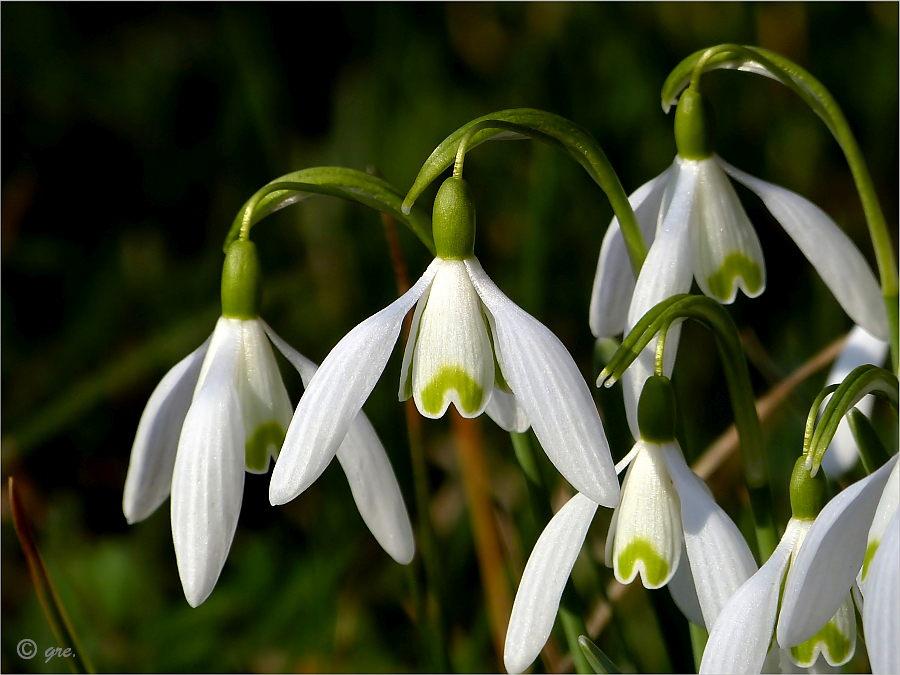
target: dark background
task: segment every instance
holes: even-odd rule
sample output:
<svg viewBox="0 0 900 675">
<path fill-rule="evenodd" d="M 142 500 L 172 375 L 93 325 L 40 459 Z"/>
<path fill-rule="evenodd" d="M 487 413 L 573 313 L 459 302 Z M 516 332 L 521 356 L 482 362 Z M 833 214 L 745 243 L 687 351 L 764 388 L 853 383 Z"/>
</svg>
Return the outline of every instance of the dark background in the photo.
<svg viewBox="0 0 900 675">
<path fill-rule="evenodd" d="M 629 192 L 665 169 L 675 155 L 672 120 L 661 111 L 659 90 L 670 69 L 696 49 L 724 42 L 761 45 L 795 60 L 824 83 L 842 106 L 869 164 L 890 227 L 897 224 L 898 14 L 897 3 L 380 4 L 2 4 L 2 34 L 2 670 L 42 672 L 65 669 L 58 659 L 44 665 L 41 653 L 54 643 L 35 596 L 9 514 L 5 479 L 15 477 L 49 568 L 91 658 L 102 671 L 418 671 L 430 668 L 411 610 L 411 578 L 421 578 L 420 562 L 403 569 L 381 551 L 359 518 L 342 474 L 334 467 L 288 507 L 269 507 L 266 476 L 248 476 L 240 525 L 224 573 L 208 602 L 192 610 L 183 598 L 174 562 L 167 504 L 141 524 L 126 526 L 120 503 L 131 443 L 142 408 L 163 373 L 208 336 L 217 315 L 222 240 L 238 208 L 259 186 L 291 170 L 320 165 L 374 168 L 404 191 L 436 144 L 467 120 L 501 108 L 538 107 L 571 118 L 596 136 Z M 612 210 L 582 169 L 556 150 L 531 142 L 485 144 L 470 154 L 465 170 L 479 209 L 478 257 L 504 292 L 550 327 L 568 347 L 590 383 L 597 376 L 586 313 L 597 255 Z M 266 275 L 263 317 L 306 356 L 319 362 L 344 333 L 397 296 L 381 220 L 371 209 L 319 197 L 275 215 L 254 229 Z M 874 262 L 854 184 L 839 149 L 823 125 L 790 91 L 759 77 L 720 70 L 702 79 L 717 116 L 720 155 L 741 169 L 794 190 L 825 208 Z M 768 261 L 768 292 L 731 308 L 751 355 L 754 384 L 760 394 L 852 326 L 827 289 L 755 197 L 739 187 Z M 431 510 L 441 548 L 448 650 L 454 670 L 498 670 L 448 423 L 424 424 L 433 492 Z M 676 373 L 690 458 L 699 454 L 732 420 L 711 337 L 688 326 Z M 533 539 L 526 491 L 506 436 L 484 421 L 492 497 L 511 538 L 505 543 L 512 592 Z M 661 603 L 640 590 L 598 641 L 624 668 L 657 671 L 682 665 L 663 645 L 679 629 L 645 616 Z M 412 514 L 413 492 L 403 407 L 396 403 L 399 348 L 366 407 L 391 456 Z M 824 374 L 800 390 L 768 428 L 780 514 L 785 515 L 785 471 L 799 451 L 803 418 Z M 630 441 L 613 391 L 597 393 L 615 458 L 626 454 Z M 400 225 L 400 240 L 413 281 L 430 256 Z M 580 589 L 590 605 L 610 574 L 600 563 L 581 574 Z M 588 558 L 601 557 L 608 512 L 592 528 Z M 39 658 L 21 661 L 14 648 L 26 636 L 38 642 Z M 747 516 L 733 495 L 722 499 L 740 523 Z M 300 381 L 285 369 L 289 389 L 296 402 Z M 429 207 L 434 187 L 418 203 Z"/>
</svg>

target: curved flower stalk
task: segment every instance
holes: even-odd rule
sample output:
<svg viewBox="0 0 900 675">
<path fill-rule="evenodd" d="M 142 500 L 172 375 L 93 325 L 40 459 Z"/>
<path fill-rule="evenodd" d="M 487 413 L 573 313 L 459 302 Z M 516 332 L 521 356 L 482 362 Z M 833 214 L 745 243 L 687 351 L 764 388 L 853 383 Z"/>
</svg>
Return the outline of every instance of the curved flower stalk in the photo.
<svg viewBox="0 0 900 675">
<path fill-rule="evenodd" d="M 472 252 L 474 237 L 474 211 L 463 179 L 451 178 L 442 185 L 434 204 L 434 232 L 438 255 L 413 287 L 393 303 L 349 332 L 326 358 L 300 402 L 290 426 L 270 486 L 270 502 L 282 504 L 298 496 L 322 473 L 382 372 L 399 335 L 404 315 L 416 306 L 401 373 L 400 400 L 412 396 L 420 413 L 429 418 L 441 417 L 452 402 L 463 417 L 475 417 L 485 412 L 506 430 L 523 432 L 530 424 L 552 462 L 567 480 L 597 503 L 612 506 L 618 501 L 618 484 L 600 419 L 586 384 L 563 344 L 543 325 L 509 300 L 489 278 Z"/>
<path fill-rule="evenodd" d="M 622 487 L 621 500 L 612 517 L 605 556 L 620 583 L 631 583 L 639 573 L 645 588 L 659 588 L 670 583 L 680 585 L 671 591 L 683 613 L 693 622 L 711 627 L 729 598 L 758 568 L 738 528 L 715 502 L 703 481 L 690 470 L 670 430 L 659 432 L 659 422 L 648 422 L 642 411 L 643 437 L 617 467 L 618 472 L 628 468 Z M 597 508 L 597 504 L 578 493 L 553 517 L 535 545 L 525 569 L 512 610 L 504 652 L 505 665 L 509 673 L 523 672 L 535 659 L 549 637 L 565 585 Z M 647 382 L 648 389 L 670 387 L 666 378 L 655 377 Z M 664 418 L 674 418 L 664 410 L 657 412 Z M 683 554 L 687 556 L 687 565 L 681 564 Z"/>
<path fill-rule="evenodd" d="M 826 384 L 840 384 L 856 367 L 866 364 L 881 366 L 888 356 L 889 344 L 872 336 L 863 327 L 855 326 L 848 335 L 847 342 L 827 377 Z M 859 453 L 847 420 L 843 418 L 831 443 L 823 456 L 821 465 L 827 476 L 833 480 L 842 476 L 855 465 L 859 457 Z M 874 396 L 868 395 L 855 405 L 864 415 L 869 416 L 874 404 Z M 829 398 L 825 398 L 822 405 L 827 404 Z"/>
<path fill-rule="evenodd" d="M 230 245 L 223 276 L 223 312 L 210 339 L 174 367 L 154 390 L 138 425 L 124 490 L 123 511 L 130 524 L 150 516 L 171 493 L 171 519 L 177 563 L 187 601 L 195 608 L 209 596 L 223 568 L 236 528 L 242 499 L 244 472 L 267 473 L 270 459 L 277 458 L 293 410 L 276 364 L 270 339 L 298 370 L 304 383 L 311 379 L 317 367 L 286 344 L 255 313 L 255 288 L 258 265 L 253 244 L 239 240 Z M 415 550 L 412 532 L 401 494 L 385 452 L 367 419 L 357 415 L 338 453 L 363 518 L 383 547 L 400 563 L 409 563 Z"/>
</svg>

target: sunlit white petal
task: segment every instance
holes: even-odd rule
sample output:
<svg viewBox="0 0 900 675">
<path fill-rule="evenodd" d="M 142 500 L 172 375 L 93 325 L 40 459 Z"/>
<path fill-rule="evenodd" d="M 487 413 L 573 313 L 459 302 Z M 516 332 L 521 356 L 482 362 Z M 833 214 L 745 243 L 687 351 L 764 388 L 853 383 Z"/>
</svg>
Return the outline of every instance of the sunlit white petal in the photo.
<svg viewBox="0 0 900 675">
<path fill-rule="evenodd" d="M 863 256 L 849 238 L 831 218 L 816 205 L 793 192 L 750 176 L 719 159 L 719 163 L 726 172 L 758 194 L 772 214 L 798 246 L 853 321 L 881 340 L 887 340 L 889 335 L 886 312 L 879 285 Z"/>
<path fill-rule="evenodd" d="M 239 516 L 244 478 L 244 432 L 236 381 L 241 355 L 242 328 L 239 321 L 222 318 L 217 325 L 202 367 L 193 401 L 187 415 L 179 442 L 172 481 L 171 518 L 177 564 L 186 598 L 191 605 L 196 607 L 206 599 L 216 583 L 230 548 Z"/>
<path fill-rule="evenodd" d="M 566 349 L 552 332 L 508 299 L 486 275 L 475 257 L 465 261 L 475 289 L 489 311 L 497 358 L 504 376 L 547 455 L 564 477 L 580 492 L 602 505 L 612 507 L 618 502 L 619 487 L 607 442 L 595 404 L 581 374 Z"/>
<path fill-rule="evenodd" d="M 863 591 L 866 592 L 868 576 L 868 568 L 874 555 L 880 546 L 887 526 L 894 514 L 900 510 L 900 463 L 895 455 L 887 464 L 894 463 L 887 482 L 883 490 L 869 529 L 866 545 L 866 552 L 859 578 L 861 582 Z"/>
<path fill-rule="evenodd" d="M 778 605 L 779 590 L 796 541 L 801 535 L 807 521 L 801 521 L 791 518 L 785 532 L 774 552 L 761 568 L 739 587 L 727 602 L 712 626 L 700 666 L 700 673 L 760 673 L 765 660 L 773 632 Z"/>
<path fill-rule="evenodd" d="M 613 217 L 602 242 L 591 298 L 589 322 L 594 337 L 614 336 L 623 332 L 635 283 L 635 279 L 617 217 Z M 628 199 L 632 207 L 646 246 L 650 247 L 654 241 L 662 198 L 669 175 L 673 170 L 671 165 L 666 171 L 637 189 Z"/>
<path fill-rule="evenodd" d="M 702 482 L 688 467 L 676 443 L 663 445 L 663 450 L 667 468 L 681 502 L 681 515 L 686 549 L 706 627 L 711 627 L 729 599 L 742 584 L 756 572 L 757 566 L 746 542 L 735 524 L 714 500 L 707 490 L 702 486 Z"/>
<path fill-rule="evenodd" d="M 324 470 L 333 457 L 366 398 L 370 394 L 383 370 L 398 336 L 403 318 L 432 281 L 440 261 L 436 259 L 413 287 L 396 301 L 349 332 L 329 354 L 310 382 L 298 406 L 287 432 L 281 456 L 273 471 L 269 494 L 272 505 L 283 504 L 303 492 Z"/>
<path fill-rule="evenodd" d="M 515 598 L 507 632 L 504 651 L 504 662 L 508 673 L 521 673 L 535 660 L 546 642 L 552 629 L 563 590 L 580 551 L 597 507 L 596 503 L 581 494 L 576 494 L 550 521 L 536 543 L 527 563 Z"/>
<path fill-rule="evenodd" d="M 791 565 L 784 588 L 783 602 L 778 624 L 778 642 L 783 647 L 792 647 L 810 638 L 824 626 L 835 613 L 849 592 L 862 565 L 866 549 L 866 536 L 880 497 L 892 469 L 896 464 L 895 456 L 891 462 L 841 492 L 825 506 L 813 523 Z"/>
<path fill-rule="evenodd" d="M 867 593 L 863 613 L 863 624 L 870 661 L 874 673 L 900 673 L 900 642 L 897 637 L 900 633 L 900 513 L 895 511 L 884 533 L 882 544 L 872 561 L 869 574 L 869 582 L 874 592 Z"/>
<path fill-rule="evenodd" d="M 123 511 L 129 525 L 140 521 L 152 514 L 169 496 L 178 442 L 197 382 L 202 363 L 207 351 L 209 339 L 204 344 L 177 364 L 167 373 L 154 390 L 141 416 L 132 450 L 124 490 Z"/>
<path fill-rule="evenodd" d="M 629 466 L 622 488 L 620 504 L 617 508 L 619 515 L 613 552 L 614 569 L 617 580 L 624 584 L 631 583 L 640 571 L 642 584 L 647 588 L 660 588 L 669 582 L 679 563 L 682 546 L 680 503 L 667 471 L 661 446 L 640 441 L 641 449 Z"/>
</svg>

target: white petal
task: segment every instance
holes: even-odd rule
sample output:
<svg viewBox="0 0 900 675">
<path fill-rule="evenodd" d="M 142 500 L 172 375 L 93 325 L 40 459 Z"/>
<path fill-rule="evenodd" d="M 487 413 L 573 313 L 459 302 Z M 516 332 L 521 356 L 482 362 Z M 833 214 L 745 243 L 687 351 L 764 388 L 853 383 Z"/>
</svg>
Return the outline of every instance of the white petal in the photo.
<svg viewBox="0 0 900 675">
<path fill-rule="evenodd" d="M 890 471 L 890 475 L 882 493 L 868 532 L 866 547 L 866 554 L 860 574 L 860 578 L 863 583 L 863 591 L 865 591 L 868 569 L 872 559 L 880 545 L 889 522 L 893 516 L 900 508 L 900 463 L 895 456 L 885 464 L 895 463 Z"/>
<path fill-rule="evenodd" d="M 652 443 L 638 442 L 642 447 L 628 468 L 621 492 L 613 556 L 615 576 L 620 583 L 627 584 L 632 582 L 639 571 L 644 588 L 656 589 L 668 583 L 679 564 L 682 545 L 680 503 L 667 471 L 661 447 Z"/>
<path fill-rule="evenodd" d="M 277 458 L 293 413 L 293 409 L 276 362 L 270 342 L 265 333 L 263 323 L 258 320 L 242 321 L 243 336 L 242 345 L 243 358 L 238 372 L 239 392 L 246 438 L 245 457 L 247 470 L 253 473 L 268 473 L 270 458 Z"/>
<path fill-rule="evenodd" d="M 765 263 L 757 235 L 732 185 L 714 158 L 697 162 L 699 166 L 699 182 L 691 225 L 692 257 L 695 277 L 703 293 L 727 305 L 734 301 L 739 286 L 748 297 L 756 297 L 764 291 L 766 283 Z"/>
<path fill-rule="evenodd" d="M 845 346 L 832 368 L 826 380 L 826 384 L 840 384 L 852 370 L 864 364 L 882 365 L 887 357 L 889 343 L 876 339 L 860 326 L 855 326 L 850 332 Z M 832 479 L 836 479 L 851 469 L 859 459 L 858 450 L 847 420 L 842 419 L 832 441 L 823 457 L 821 465 L 827 476 Z M 875 398 L 869 394 L 855 406 L 866 416 L 870 415 Z M 822 401 L 824 406 L 831 396 Z"/>
<path fill-rule="evenodd" d="M 526 415 L 513 394 L 505 392 L 498 387 L 494 387 L 491 399 L 485 411 L 500 427 L 509 432 L 523 433 L 529 428 L 530 423 Z"/>
<path fill-rule="evenodd" d="M 897 637 L 900 632 L 900 513 L 895 512 L 886 530 L 882 543 L 870 566 L 869 581 L 874 591 L 867 594 L 863 612 L 863 623 L 868 651 L 873 673 L 900 673 L 900 642 Z"/>
<path fill-rule="evenodd" d="M 411 561 L 415 551 L 413 533 L 403 498 L 386 452 L 368 418 L 361 411 L 354 420 L 336 454 L 346 475 L 359 511 L 370 530 L 381 545 L 398 563 L 406 564 Z M 267 333 L 278 348 L 299 372 L 305 386 L 317 371 L 317 365 L 300 354 L 278 336 L 269 326 L 264 324 Z"/>
<path fill-rule="evenodd" d="M 686 548 L 682 542 L 681 562 L 677 567 L 675 573 L 670 580 L 667 586 L 674 602 L 685 617 L 692 623 L 700 627 L 704 626 L 703 618 L 690 565 L 687 561 Z"/>
<path fill-rule="evenodd" d="M 681 513 L 686 547 L 699 600 L 707 629 L 715 624 L 716 619 L 729 599 L 741 585 L 756 572 L 757 567 L 749 548 L 736 525 L 715 502 L 707 490 L 700 486 L 702 482 L 688 467 L 676 443 L 663 445 L 664 456 L 669 473 L 681 502 Z"/>
<path fill-rule="evenodd" d="M 442 417 L 451 401 L 463 417 L 472 418 L 484 412 L 494 387 L 494 358 L 480 299 L 473 286 L 463 261 L 447 260 L 441 263 L 433 280 L 425 308 L 421 315 L 413 359 L 413 394 L 418 410 L 422 415 L 433 419 Z"/>
<path fill-rule="evenodd" d="M 595 337 L 605 337 L 617 335 L 623 332 L 634 286 L 635 280 L 617 217 L 613 217 L 603 238 L 591 297 L 589 323 Z M 663 194 L 668 177 L 672 170 L 671 165 L 665 172 L 640 187 L 628 198 L 647 247 L 653 244 Z"/>
<path fill-rule="evenodd" d="M 839 666 L 848 662 L 855 655 L 856 641 L 856 617 L 851 594 L 847 592 L 835 615 L 810 639 L 797 646 L 790 648 L 789 657 L 794 664 L 801 667 L 812 667 L 817 661 L 820 654 L 824 657 L 825 661 L 832 666 Z"/>
<path fill-rule="evenodd" d="M 415 307 L 408 337 L 405 348 L 401 367 L 400 382 L 398 397 L 399 401 L 406 401 L 411 397 L 413 392 L 412 365 L 415 352 L 415 347 L 418 340 L 421 316 L 426 306 L 431 289 L 431 285 L 429 285 L 418 300 Z"/>
<path fill-rule="evenodd" d="M 889 335 L 886 312 L 879 285 L 862 255 L 849 238 L 827 214 L 814 204 L 793 192 L 750 176 L 719 160 L 720 164 L 725 171 L 759 195 L 767 207 L 815 268 L 824 282 L 853 321 L 881 340 L 887 340 Z"/>
<path fill-rule="evenodd" d="M 564 588 L 580 551 L 597 507 L 596 503 L 581 494 L 576 494 L 551 520 L 537 541 L 527 563 L 514 601 L 506 637 L 504 652 L 504 663 L 508 673 L 521 673 L 535 660 L 550 635 Z"/>
<path fill-rule="evenodd" d="M 778 642 L 783 647 L 792 647 L 810 638 L 831 619 L 849 592 L 862 565 L 866 549 L 866 534 L 885 484 L 897 457 L 879 470 L 845 489 L 826 505 L 815 520 L 792 563 L 785 585 L 778 627 Z"/>
<path fill-rule="evenodd" d="M 488 310 L 498 360 L 503 374 L 547 455 L 563 476 L 580 492 L 602 505 L 612 507 L 618 502 L 619 486 L 606 439 L 596 406 L 581 374 L 571 357 L 557 337 L 542 324 L 509 300 L 486 275 L 475 257 L 465 261 L 475 288 Z"/>
<path fill-rule="evenodd" d="M 697 163 L 678 159 L 676 164 L 678 171 L 671 174 L 664 196 L 659 225 L 654 243 L 650 248 L 637 281 L 628 314 L 626 333 L 653 307 L 670 296 L 689 292 L 693 275 L 691 263 L 689 227 L 698 177 Z M 640 438 L 637 422 L 637 405 L 645 380 L 653 374 L 656 344 L 655 338 L 624 373 L 622 381 L 626 413 L 632 436 L 636 439 Z M 680 332 L 680 327 L 672 327 L 667 337 L 665 365 L 667 375 L 671 375 Z"/>
<path fill-rule="evenodd" d="M 154 390 L 141 416 L 131 454 L 125 485 L 123 500 L 123 512 L 129 524 L 141 521 L 153 513 L 169 495 L 178 442 L 185 417 L 188 411 L 199 374 L 209 343 L 208 339 L 201 346 L 178 363 L 167 373 Z"/>
<path fill-rule="evenodd" d="M 788 523 L 785 533 L 772 555 L 760 569 L 741 585 L 725 605 L 711 629 L 700 667 L 700 673 L 759 673 L 766 657 L 774 628 L 780 587 L 796 541 L 801 534 L 802 522 L 792 518 Z"/>
<path fill-rule="evenodd" d="M 269 494 L 272 505 L 287 503 L 308 488 L 330 463 L 354 419 L 382 373 L 398 336 L 403 318 L 431 282 L 440 261 L 435 260 L 415 285 L 404 295 L 386 308 L 357 326 L 340 341 L 326 358 L 310 382 L 298 406 L 287 432 L 281 455 L 273 471 Z"/>
<path fill-rule="evenodd" d="M 193 400 L 185 420 L 177 451 L 172 483 L 171 516 L 174 543 L 178 568 L 186 598 L 195 608 L 208 597 L 218 579 L 232 542 L 239 515 L 244 481 L 244 431 L 236 383 L 238 373 L 242 335 L 241 321 L 221 318 L 218 322 L 205 358 Z"/>
</svg>

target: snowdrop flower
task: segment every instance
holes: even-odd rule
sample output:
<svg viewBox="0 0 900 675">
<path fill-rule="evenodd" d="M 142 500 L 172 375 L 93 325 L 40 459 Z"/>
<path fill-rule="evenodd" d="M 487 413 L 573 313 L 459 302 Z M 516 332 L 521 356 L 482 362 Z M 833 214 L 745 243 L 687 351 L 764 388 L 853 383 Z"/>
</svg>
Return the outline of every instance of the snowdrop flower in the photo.
<svg viewBox="0 0 900 675">
<path fill-rule="evenodd" d="M 805 457 L 796 462 L 791 484 L 792 517 L 778 546 L 763 567 L 734 594 L 711 631 L 700 669 L 700 673 L 734 673 L 761 672 L 774 632 L 778 648 L 795 666 L 810 667 L 815 663 L 820 653 L 831 667 L 849 662 L 855 652 L 856 622 L 851 591 L 865 554 L 865 534 L 879 498 L 896 460 L 844 491 L 818 512 L 827 492 L 824 475 L 811 478 L 805 467 Z"/>
<path fill-rule="evenodd" d="M 704 482 L 689 469 L 672 433 L 674 422 L 674 398 L 668 378 L 654 377 L 648 380 L 641 401 L 641 439 L 617 468 L 618 472 L 629 466 L 623 483 L 620 502 L 614 513 L 607 539 L 606 558 L 620 583 L 631 583 L 639 573 L 645 588 L 659 588 L 670 583 L 679 585 L 670 589 L 683 612 L 698 625 L 712 626 L 730 596 L 756 571 L 756 563 L 737 527 L 715 502 Z M 535 659 L 549 637 L 564 588 L 598 505 L 579 493 L 553 517 L 536 544 L 527 563 L 515 598 L 506 639 L 503 661 L 509 673 L 523 672 Z M 681 564 L 685 554 L 688 564 Z"/>
<path fill-rule="evenodd" d="M 148 518 L 171 493 L 171 521 L 178 568 L 187 601 L 195 608 L 207 598 L 218 579 L 234 537 L 242 499 L 244 472 L 267 473 L 270 461 L 277 456 L 293 411 L 276 363 L 270 339 L 298 370 L 304 383 L 310 380 L 317 367 L 286 344 L 258 316 L 259 273 L 255 246 L 249 241 L 236 241 L 227 252 L 222 285 L 223 314 L 209 340 L 174 367 L 154 390 L 139 422 L 125 485 L 123 509 L 129 524 Z M 361 414 L 355 418 L 338 454 L 363 518 L 384 548 L 401 563 L 409 563 L 414 551 L 412 531 L 399 488 L 385 452 L 367 419 Z"/>
<path fill-rule="evenodd" d="M 403 317 L 415 304 L 416 308 L 402 366 L 400 400 L 412 396 L 421 415 L 437 419 L 452 402 L 463 417 L 474 417 L 486 411 L 503 429 L 524 431 L 530 424 L 550 459 L 572 485 L 597 503 L 612 506 L 618 501 L 618 483 L 597 409 L 583 378 L 563 345 L 548 329 L 509 300 L 486 275 L 473 253 L 475 217 L 469 190 L 462 178 L 450 178 L 441 186 L 435 201 L 433 224 L 437 256 L 416 284 L 396 301 L 355 328 L 329 353 L 304 395 L 289 428 L 282 453 L 270 485 L 270 501 L 274 504 L 286 503 L 302 492 L 320 475 L 384 369 L 399 334 Z"/>
<path fill-rule="evenodd" d="M 678 153 L 673 164 L 661 175 L 641 187 L 629 198 L 647 243 L 651 246 L 636 283 L 628 263 L 618 222 L 614 218 L 603 240 L 591 301 L 591 328 L 597 338 L 628 331 L 652 306 L 673 295 L 689 292 L 693 278 L 703 293 L 726 304 L 733 302 L 739 288 L 749 297 L 756 297 L 766 289 L 765 265 L 759 240 L 727 176 L 754 191 L 801 250 L 852 320 L 880 340 L 888 340 L 887 318 L 878 283 L 859 250 L 831 218 L 811 202 L 790 191 L 755 178 L 731 166 L 713 152 L 707 111 L 699 92 L 688 88 L 682 94 L 676 111 L 675 130 Z M 636 435 L 636 405 L 644 380 L 652 373 L 654 341 L 623 377 L 629 423 Z M 676 349 L 667 349 L 672 354 L 665 367 L 670 375 Z M 679 333 L 677 326 L 668 338 L 676 347 Z"/>
</svg>

